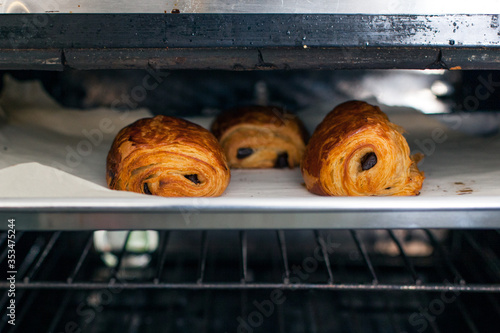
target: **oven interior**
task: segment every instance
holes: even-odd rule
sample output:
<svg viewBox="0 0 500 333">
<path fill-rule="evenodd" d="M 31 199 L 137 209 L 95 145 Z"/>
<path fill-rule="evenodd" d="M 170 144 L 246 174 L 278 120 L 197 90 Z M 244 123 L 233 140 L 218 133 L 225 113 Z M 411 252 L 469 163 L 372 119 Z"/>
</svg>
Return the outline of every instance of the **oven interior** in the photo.
<svg viewBox="0 0 500 333">
<path fill-rule="evenodd" d="M 16 298 L 18 313 L 16 326 L 8 325 L 5 309 L 1 323 L 1 331 L 13 332 L 263 332 L 496 332 L 498 328 L 500 263 L 499 258 L 500 234 L 494 230 L 344 230 L 262 231 L 102 231 L 105 235 L 81 231 L 23 232 L 17 233 L 18 275 Z M 103 247 L 101 237 L 114 241 Z M 6 308 L 7 294 L 1 298 L 2 308 Z M 4 266 L 7 253 L 3 251 L 0 258 Z M 8 234 L 2 233 L 0 240 L 4 245 Z"/>
<path fill-rule="evenodd" d="M 302 216 L 304 226 L 298 230 L 260 230 L 229 227 L 225 230 L 188 228 L 143 230 L 135 216 L 135 227 L 128 230 L 95 230 L 64 225 L 64 216 L 51 231 L 19 230 L 16 236 L 17 272 L 15 291 L 18 312 L 15 326 L 8 324 L 8 292 L 4 293 L 0 302 L 2 313 L 0 332 L 346 332 L 497 332 L 500 309 L 500 232 L 492 228 L 400 229 L 372 229 L 368 220 L 358 229 L 335 229 L 307 227 L 307 217 Z M 173 71 L 165 85 L 138 106 L 150 108 L 156 114 L 184 115 L 210 117 L 219 110 L 241 102 L 282 102 L 286 108 L 300 110 L 315 100 L 324 102 L 351 97 L 342 88 L 345 84 L 369 91 L 364 83 L 375 78 L 388 89 L 404 79 L 408 82 L 422 80 L 423 87 L 431 90 L 438 80 L 450 90 L 437 100 L 447 112 L 457 112 L 456 106 L 473 86 L 467 78 L 491 74 L 496 81 L 497 72 L 438 72 L 430 82 L 423 71 L 370 71 L 268 72 Z M 22 81 L 40 80 L 47 91 L 63 105 L 84 110 L 107 103 L 122 92 L 130 89 L 143 72 L 139 70 L 75 71 L 69 70 L 64 72 L 12 71 L 1 73 Z M 496 115 L 498 99 L 485 99 L 478 111 L 470 113 L 480 124 L 462 129 L 477 137 L 495 136 L 499 126 L 485 126 L 484 115 Z M 0 235 L 2 268 L 7 266 L 7 232 Z M 8 275 L 3 270 L 1 288 L 9 289 Z M 111 83 L 111 88 L 103 94 L 95 93 Z M 384 98 L 372 90 L 370 99 Z M 399 221 L 393 223 L 404 228 L 406 223 Z M 147 223 L 148 213 L 139 216 Z M 427 116 L 438 118 L 443 114 L 431 114 Z"/>
<path fill-rule="evenodd" d="M 264 212 L 227 206 L 214 213 L 198 202 L 186 208 L 163 203 L 150 206 L 139 200 L 131 209 L 122 202 L 75 201 L 2 198 L 0 212 L 1 219 L 16 218 L 16 275 L 14 289 L 7 269 L 1 269 L 0 332 L 361 332 L 473 332 L 498 332 L 500 308 L 500 233 L 497 229 L 500 209 L 494 197 L 480 197 L 481 191 L 499 189 L 495 181 L 476 193 L 460 187 L 448 201 L 424 201 L 424 207 L 415 207 L 408 201 L 382 208 L 322 206 L 322 215 L 312 209 L 294 210 L 282 203 Z M 497 140 L 500 121 L 498 15 L 475 14 L 429 15 L 400 8 L 394 14 L 312 14 L 240 15 L 86 14 L 2 15 L 0 47 L 0 87 L 5 88 L 8 81 L 37 82 L 62 106 L 85 112 L 95 107 L 117 108 L 120 112 L 143 107 L 155 114 L 211 118 L 221 110 L 242 104 L 276 104 L 296 112 L 321 104 L 331 108 L 343 100 L 362 99 L 387 106 L 427 111 L 429 118 L 460 123 L 461 143 L 487 150 L 480 140 Z M 0 233 L 0 267 L 9 265 L 9 232 Z M 145 95 L 132 96 L 147 75 L 161 83 Z M 15 293 L 16 326 L 9 324 L 11 292 Z M 496 170 L 494 152 L 487 169 L 470 169 L 470 173 Z M 467 185 L 453 180 L 452 187 Z"/>
</svg>

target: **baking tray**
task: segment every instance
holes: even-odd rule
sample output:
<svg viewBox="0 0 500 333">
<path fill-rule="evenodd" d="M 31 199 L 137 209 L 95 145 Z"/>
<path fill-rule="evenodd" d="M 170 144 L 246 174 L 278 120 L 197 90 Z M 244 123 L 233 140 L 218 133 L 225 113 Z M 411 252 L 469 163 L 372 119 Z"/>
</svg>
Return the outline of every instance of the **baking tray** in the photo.
<svg viewBox="0 0 500 333">
<path fill-rule="evenodd" d="M 299 169 L 274 170 L 233 170 L 231 182 L 223 196 L 216 198 L 161 198 L 126 192 L 110 191 L 105 186 L 105 158 L 113 137 L 122 125 L 149 114 L 146 110 L 130 112 L 124 120 L 123 113 L 104 109 L 85 111 L 63 109 L 42 92 L 38 82 L 27 86 L 13 80 L 8 85 L 12 94 L 3 94 L 0 104 L 3 108 L 3 125 L 0 129 L 0 182 L 0 219 L 16 218 L 18 229 L 32 230 L 109 229 L 209 229 L 352 228 L 500 228 L 500 136 L 472 137 L 456 131 L 468 117 L 444 116 L 441 122 L 414 110 L 384 107 L 392 121 L 407 129 L 406 136 L 413 152 L 422 151 L 426 156 L 421 166 L 427 176 L 420 195 L 415 197 L 320 197 L 306 192 Z M 98 128 L 103 118 L 111 119 L 115 130 L 104 134 L 100 143 L 76 165 L 65 164 L 68 148 L 75 147 L 86 138 L 81 131 L 85 129 Z M 299 114 L 311 131 L 338 101 L 330 105 L 316 106 Z M 35 107 L 30 101 L 18 99 L 28 91 L 37 102 Z M 196 122 L 208 127 L 212 118 L 190 118 Z"/>
</svg>

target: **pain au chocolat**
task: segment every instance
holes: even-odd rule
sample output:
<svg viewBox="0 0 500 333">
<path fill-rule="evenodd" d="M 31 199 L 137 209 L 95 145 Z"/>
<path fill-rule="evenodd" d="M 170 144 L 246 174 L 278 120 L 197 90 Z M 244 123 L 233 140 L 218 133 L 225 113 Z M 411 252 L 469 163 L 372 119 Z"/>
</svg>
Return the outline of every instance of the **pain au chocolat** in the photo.
<svg viewBox="0 0 500 333">
<path fill-rule="evenodd" d="M 229 110 L 217 117 L 212 125 L 212 131 L 219 141 L 231 168 L 281 168 L 298 166 L 303 155 L 307 138 L 307 133 L 301 121 L 294 115 L 286 112 L 281 108 L 277 107 L 253 106 L 248 106 Z"/>
<path fill-rule="evenodd" d="M 361 101 L 350 101 L 339 105 L 324 118 L 311 137 L 301 164 L 301 170 L 307 189 L 314 194 L 329 196 L 403 196 L 418 195 L 424 180 L 424 174 L 418 170 L 417 163 L 423 157 L 422 153 L 410 156 L 410 150 L 406 140 L 402 135 L 403 129 L 389 121 L 388 117 L 377 107 Z"/>
<path fill-rule="evenodd" d="M 122 190 L 168 197 L 198 197 L 219 196 L 224 192 L 230 181 L 230 171 L 223 153 L 215 137 L 207 130 L 191 122 L 177 118 L 165 116 L 157 116 L 153 118 L 141 119 L 122 129 L 117 135 L 107 156 L 107 170 L 106 177 L 109 188 L 116 190 Z"/>
</svg>

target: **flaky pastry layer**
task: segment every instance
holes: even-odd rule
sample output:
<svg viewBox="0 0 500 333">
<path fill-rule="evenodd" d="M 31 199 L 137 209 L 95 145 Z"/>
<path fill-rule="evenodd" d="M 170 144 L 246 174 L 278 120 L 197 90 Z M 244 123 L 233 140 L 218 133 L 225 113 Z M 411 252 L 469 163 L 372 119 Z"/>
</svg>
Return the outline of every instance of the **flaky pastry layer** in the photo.
<svg viewBox="0 0 500 333">
<path fill-rule="evenodd" d="M 107 156 L 106 177 L 109 188 L 117 190 L 123 190 L 168 197 L 198 197 L 219 196 L 224 192 L 230 181 L 230 171 L 223 153 L 216 138 L 207 130 L 191 122 L 177 118 L 165 116 L 157 116 L 153 118 L 141 119 L 121 130 L 117 135 Z"/>
<path fill-rule="evenodd" d="M 306 149 L 301 165 L 301 169 L 307 190 L 318 195 L 332 196 L 406 196 L 419 194 L 424 180 L 424 173 L 418 170 L 417 163 L 424 155 L 418 154 L 410 157 L 410 150 L 406 140 L 402 135 L 403 129 L 389 121 L 388 117 L 377 107 L 361 101 L 351 101 L 339 105 L 325 117 L 313 134 Z"/>
<path fill-rule="evenodd" d="M 280 107 L 248 106 L 227 111 L 217 117 L 212 126 L 212 131 L 219 141 L 231 168 L 252 168 L 293 167 L 298 166 L 304 153 L 307 134 L 302 123 L 295 115 L 286 112 Z"/>
</svg>

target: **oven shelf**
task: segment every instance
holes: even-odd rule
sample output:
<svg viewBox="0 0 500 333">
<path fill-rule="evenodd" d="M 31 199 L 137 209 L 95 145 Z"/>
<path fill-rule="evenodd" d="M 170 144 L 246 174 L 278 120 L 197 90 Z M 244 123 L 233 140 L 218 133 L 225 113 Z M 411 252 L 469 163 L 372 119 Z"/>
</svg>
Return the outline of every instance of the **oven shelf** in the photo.
<svg viewBox="0 0 500 333">
<path fill-rule="evenodd" d="M 146 253 L 130 249 L 129 245 L 137 241 L 130 231 L 121 233 L 122 244 L 113 244 L 116 265 L 106 265 L 95 234 L 91 232 L 23 232 L 17 235 L 18 271 L 16 287 L 16 302 L 23 306 L 18 321 L 30 312 L 29 326 L 40 319 L 29 310 L 43 299 L 52 313 L 48 332 L 64 324 L 82 309 L 105 309 L 102 314 L 116 315 L 126 310 L 129 314 L 128 304 L 134 304 L 134 311 L 151 314 L 157 311 L 166 311 L 172 292 L 175 300 L 187 298 L 193 300 L 180 307 L 178 317 L 188 316 L 205 297 L 225 299 L 216 304 L 225 308 L 225 328 L 239 325 L 238 317 L 246 318 L 254 309 L 253 296 L 259 304 L 280 295 L 284 301 L 276 305 L 282 312 L 295 311 L 312 297 L 315 304 L 324 304 L 330 311 L 354 320 L 357 315 L 369 318 L 373 315 L 387 316 L 391 313 L 398 318 L 395 322 L 411 333 L 419 330 L 409 321 L 410 317 L 425 318 L 421 309 L 431 310 L 439 301 L 446 309 L 433 325 L 447 332 L 454 320 L 443 320 L 452 314 L 464 322 L 455 332 L 490 332 L 484 324 L 499 310 L 500 278 L 500 231 L 428 230 L 385 230 L 371 231 L 349 230 L 314 230 L 292 231 L 270 231 L 158 231 L 158 247 L 148 252 L 150 260 L 146 265 L 134 266 L 132 257 Z M 343 320 L 336 316 L 334 322 L 324 319 L 317 322 L 320 328 L 327 322 L 331 325 Z M 486 310 L 477 312 L 473 305 L 479 303 Z M 383 332 L 372 327 L 360 332 Z M 0 302 L 3 307 L 8 298 L 6 292 Z M 10 288 L 8 283 L 1 282 L 0 289 Z M 54 302 L 46 299 L 47 292 L 53 295 Z M 5 253 L 0 253 L 0 262 L 5 263 Z M 7 238 L 4 232 L 0 237 L 3 245 Z M 274 315 L 269 321 L 279 326 Z M 100 326 L 97 320 L 91 323 L 94 328 Z M 0 323 L 2 331 L 6 326 L 5 320 Z M 344 328 L 339 332 L 353 332 Z"/>
<path fill-rule="evenodd" d="M 98 245 L 97 235 L 91 232 L 84 237 L 76 232 L 24 232 L 17 235 L 18 247 L 23 247 L 27 255 L 19 265 L 16 287 L 22 289 L 67 289 L 88 290 L 112 287 L 123 289 L 182 289 L 197 290 L 212 289 L 216 290 L 225 289 L 341 290 L 431 292 L 500 292 L 500 260 L 496 253 L 500 236 L 500 232 L 446 231 L 424 230 L 383 230 L 375 231 L 344 230 L 274 231 L 159 231 L 159 246 L 152 251 L 145 251 L 155 265 L 146 268 L 152 270 L 139 279 L 130 277 L 131 268 L 123 262 L 141 254 L 130 249 L 132 231 L 123 232 L 119 249 L 113 252 L 117 257 L 114 265 L 99 263 L 99 255 L 107 252 Z M 173 252 L 182 257 L 196 254 L 196 246 L 200 251 L 189 262 L 197 271 L 196 278 L 189 282 L 184 277 L 178 281 L 165 281 Z M 235 255 L 224 256 L 223 260 L 233 263 L 227 268 L 233 272 L 240 272 L 237 281 L 220 281 L 226 278 L 218 272 L 215 280 L 207 276 L 209 260 L 221 247 Z M 282 272 L 267 281 L 260 281 L 249 271 L 259 269 L 248 265 L 253 253 L 259 258 L 259 267 L 271 267 L 276 263 Z M 280 261 L 273 263 L 271 259 L 261 258 L 255 243 L 260 235 L 274 235 L 275 240 L 265 245 Z M 477 255 L 480 263 L 460 263 L 460 254 L 456 248 L 458 243 Z M 67 276 L 59 276 L 60 272 L 51 272 L 46 268 L 53 265 L 53 261 L 60 257 L 64 259 L 65 266 L 72 267 L 71 271 L 65 269 Z M 311 256 L 307 256 L 290 247 L 297 236 L 310 247 Z M 60 252 L 76 236 L 81 236 L 78 240 L 81 247 L 73 249 L 69 258 Z M 481 268 L 475 268 L 487 277 L 489 284 L 480 279 L 477 272 L 459 272 L 471 268 L 463 265 L 485 265 Z M 103 270 L 98 277 L 91 278 L 86 271 L 93 262 Z M 385 270 L 396 272 L 397 280 L 390 283 L 385 279 L 389 278 Z M 197 241 L 198 245 L 191 244 L 189 249 L 178 244 L 186 240 Z M 7 234 L 2 232 L 0 239 L 1 244 L 6 244 Z M 6 261 L 7 247 L 0 255 L 0 261 Z M 297 257 L 303 257 L 303 261 L 298 265 L 291 264 Z M 0 288 L 8 288 L 9 282 L 0 282 Z M 353 276 L 338 270 L 354 270 Z M 307 246 L 299 245 L 300 251 L 307 252 Z M 307 275 L 309 262 L 315 267 Z M 222 246 L 216 242 L 228 242 L 231 246 Z M 378 239 L 366 237 L 374 233 Z M 341 268 L 337 267 L 342 261 L 346 266 Z M 415 252 L 416 243 L 421 249 Z M 438 276 L 439 283 L 433 280 Z M 210 270 L 218 270 L 212 266 Z"/>
<path fill-rule="evenodd" d="M 413 151 L 420 150 L 423 141 L 427 146 L 437 129 L 446 135 L 445 142 L 433 142 L 433 151 L 428 151 L 421 167 L 426 176 L 421 194 L 415 197 L 322 197 L 311 194 L 304 188 L 300 170 L 233 170 L 231 182 L 225 193 L 219 198 L 165 198 L 107 190 L 104 176 L 106 153 L 114 135 L 107 136 L 97 151 L 68 173 L 46 166 L 56 162 L 64 167 L 65 145 L 76 146 L 81 138 L 76 136 L 73 143 L 65 137 L 53 139 L 49 146 L 37 149 L 30 135 L 17 128 L 4 130 L 5 136 L 10 139 L 8 153 L 0 152 L 8 160 L 10 151 L 30 151 L 29 159 L 22 156 L 17 158 L 26 164 L 0 170 L 0 176 L 4 185 L 0 205 L 0 219 L 16 218 L 18 230 L 171 229 L 293 229 L 316 228 L 322 229 L 363 228 L 367 229 L 388 228 L 498 228 L 500 219 L 500 171 L 497 167 L 500 163 L 500 137 L 470 137 L 454 131 L 432 118 L 410 110 L 402 112 L 389 113 L 390 118 L 408 131 L 406 137 Z M 322 119 L 323 115 L 305 112 L 303 118 L 311 130 Z M 193 119 L 206 127 L 212 118 Z M 41 137 L 55 134 L 42 133 Z M 43 164 L 28 163 L 36 160 Z M 68 110 L 66 117 L 73 117 Z M 56 117 L 64 118 L 63 112 Z"/>
</svg>

